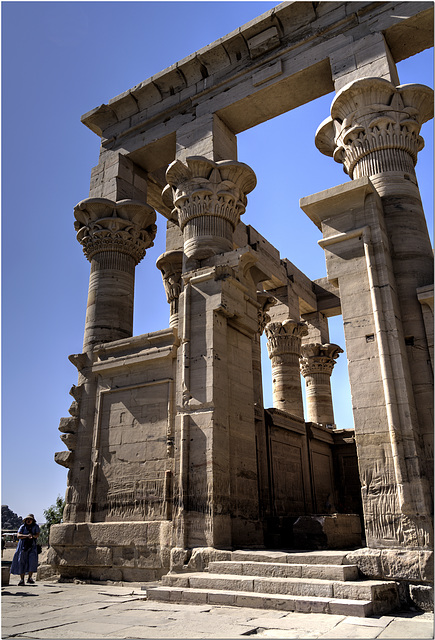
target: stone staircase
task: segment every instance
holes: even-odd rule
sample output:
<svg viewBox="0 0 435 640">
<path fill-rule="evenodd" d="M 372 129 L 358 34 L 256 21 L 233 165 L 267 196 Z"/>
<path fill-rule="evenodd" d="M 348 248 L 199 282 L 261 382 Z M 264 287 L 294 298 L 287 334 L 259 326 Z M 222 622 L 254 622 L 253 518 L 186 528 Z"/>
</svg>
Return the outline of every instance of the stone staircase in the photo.
<svg viewBox="0 0 435 640">
<path fill-rule="evenodd" d="M 347 552 L 335 551 L 284 552 L 270 551 L 241 551 L 227 552 L 231 560 L 209 562 L 208 570 L 196 572 L 169 573 L 162 578 L 162 586 L 146 589 L 148 599 L 168 602 L 236 606 L 313 613 L 325 613 L 363 617 L 387 613 L 400 606 L 396 582 L 361 579 L 356 565 L 344 564 Z"/>
</svg>

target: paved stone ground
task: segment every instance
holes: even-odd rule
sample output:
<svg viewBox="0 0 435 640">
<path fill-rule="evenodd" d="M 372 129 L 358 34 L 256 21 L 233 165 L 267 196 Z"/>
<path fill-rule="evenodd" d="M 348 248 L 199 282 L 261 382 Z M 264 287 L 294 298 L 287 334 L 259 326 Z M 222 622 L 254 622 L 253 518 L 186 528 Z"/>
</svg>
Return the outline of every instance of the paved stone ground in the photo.
<svg viewBox="0 0 435 640">
<path fill-rule="evenodd" d="M 17 586 L 19 576 L 11 576 L 11 584 L 2 588 L 2 638 L 63 639 L 166 639 L 199 638 L 234 639 L 249 636 L 260 638 L 303 638 L 307 639 L 326 638 L 333 639 L 350 638 L 433 639 L 433 614 L 408 612 L 397 615 L 365 618 L 336 615 L 292 613 L 245 608 L 236 608 L 220 606 L 182 605 L 146 601 L 146 594 L 139 584 L 120 586 L 113 584 L 101 585 L 78 583 L 38 582 L 34 585 Z"/>
</svg>

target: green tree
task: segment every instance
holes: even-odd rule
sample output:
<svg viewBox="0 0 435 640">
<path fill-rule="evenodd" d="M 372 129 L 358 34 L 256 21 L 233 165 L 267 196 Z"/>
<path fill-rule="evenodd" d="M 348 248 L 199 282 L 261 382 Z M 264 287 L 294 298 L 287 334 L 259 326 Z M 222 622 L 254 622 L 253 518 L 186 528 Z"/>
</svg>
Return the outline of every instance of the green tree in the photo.
<svg viewBox="0 0 435 640">
<path fill-rule="evenodd" d="M 56 498 L 56 502 L 47 509 L 43 511 L 44 516 L 46 520 L 45 524 L 42 525 L 40 529 L 40 535 L 38 541 L 41 544 L 48 544 L 49 540 L 50 529 L 53 524 L 59 524 L 62 522 L 63 514 L 65 503 L 64 499 L 60 495 Z"/>
</svg>

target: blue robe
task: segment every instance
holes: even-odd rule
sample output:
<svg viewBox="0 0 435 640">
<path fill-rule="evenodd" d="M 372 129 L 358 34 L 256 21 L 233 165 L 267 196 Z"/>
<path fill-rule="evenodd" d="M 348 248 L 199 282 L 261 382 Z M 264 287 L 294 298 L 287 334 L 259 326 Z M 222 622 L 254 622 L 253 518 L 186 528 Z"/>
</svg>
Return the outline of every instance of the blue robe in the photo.
<svg viewBox="0 0 435 640">
<path fill-rule="evenodd" d="M 32 572 L 36 572 L 38 564 L 37 543 L 37 539 L 33 537 L 33 540 L 19 539 L 17 547 L 11 565 L 10 574 L 19 575 Z M 25 523 L 19 528 L 18 533 L 25 535 L 31 533 L 34 535 L 40 531 L 39 526 L 34 522 L 29 528 Z M 30 548 L 26 548 L 29 542 L 31 542 Z"/>
</svg>

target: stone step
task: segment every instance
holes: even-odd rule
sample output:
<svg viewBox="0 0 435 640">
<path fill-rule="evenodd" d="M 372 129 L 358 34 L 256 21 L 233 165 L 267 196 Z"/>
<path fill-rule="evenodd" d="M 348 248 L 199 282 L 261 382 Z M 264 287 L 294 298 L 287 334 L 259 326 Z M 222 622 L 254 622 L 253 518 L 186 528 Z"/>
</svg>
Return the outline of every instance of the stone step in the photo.
<svg viewBox="0 0 435 640">
<path fill-rule="evenodd" d="M 310 564 L 345 565 L 345 558 L 349 551 L 322 550 L 320 551 L 274 551 L 252 550 L 236 550 L 231 553 L 231 561 L 239 561 L 294 564 Z"/>
<path fill-rule="evenodd" d="M 358 566 L 354 565 L 337 565 L 315 564 L 287 564 L 283 563 L 222 561 L 211 561 L 208 569 L 210 573 L 221 574 L 229 574 L 251 576 L 273 577 L 286 578 L 315 578 L 325 580 L 333 580 L 344 581 L 357 580 L 359 576 Z"/>
<path fill-rule="evenodd" d="M 372 580 L 346 581 L 306 578 L 280 578 L 224 574 L 199 573 L 175 574 L 168 574 L 162 578 L 162 585 L 166 587 L 173 587 L 209 590 L 238 591 L 280 595 L 290 595 L 307 597 L 314 597 L 373 601 L 375 612 L 388 611 L 398 604 L 396 584 L 391 582 Z"/>
<path fill-rule="evenodd" d="M 309 613 L 323 613 L 363 617 L 374 615 L 373 602 L 369 600 L 336 599 L 312 596 L 306 596 L 258 593 L 250 591 L 239 591 L 193 588 L 187 589 L 180 587 L 173 587 L 165 586 L 161 587 L 147 588 L 146 591 L 148 600 L 178 603 L 192 603 L 229 606 L 249 607 L 263 609 L 271 609 Z"/>
</svg>

